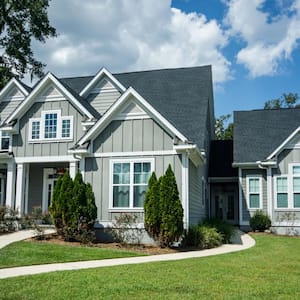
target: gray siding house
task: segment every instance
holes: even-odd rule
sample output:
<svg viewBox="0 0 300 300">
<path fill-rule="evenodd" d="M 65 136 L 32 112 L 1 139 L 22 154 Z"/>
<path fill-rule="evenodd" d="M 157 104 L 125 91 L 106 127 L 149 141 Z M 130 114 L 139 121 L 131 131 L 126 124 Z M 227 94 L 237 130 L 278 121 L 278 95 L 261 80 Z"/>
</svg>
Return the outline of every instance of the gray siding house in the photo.
<svg viewBox="0 0 300 300">
<path fill-rule="evenodd" d="M 261 209 L 270 216 L 274 230 L 280 233 L 286 233 L 288 228 L 298 234 L 300 233 L 300 131 L 299 123 L 300 114 L 300 109 L 293 109 L 261 110 L 234 112 L 234 145 L 233 166 L 238 168 L 239 202 L 239 225 L 249 227 L 249 218 L 257 209 Z"/>
<path fill-rule="evenodd" d="M 91 183 L 95 194 L 98 211 L 97 226 L 104 228 L 111 225 L 117 215 L 123 212 L 135 213 L 140 216 L 140 222 L 143 223 L 143 203 L 149 176 L 153 170 L 158 176 L 162 175 L 170 163 L 175 174 L 184 211 L 184 224 L 186 229 L 191 224 L 196 224 L 208 214 L 208 165 L 211 141 L 214 137 L 214 111 L 211 66 L 189 68 L 171 69 L 114 74 L 103 68 L 95 76 L 66 78 L 58 78 L 49 72 L 32 89 L 13 78 L 0 93 L 1 138 L 0 161 L 0 204 L 17 208 L 20 214 L 30 213 L 34 207 L 40 207 L 46 212 L 50 203 L 54 185 L 59 175 L 68 170 L 73 178 L 79 170 L 85 181 Z"/>
</svg>

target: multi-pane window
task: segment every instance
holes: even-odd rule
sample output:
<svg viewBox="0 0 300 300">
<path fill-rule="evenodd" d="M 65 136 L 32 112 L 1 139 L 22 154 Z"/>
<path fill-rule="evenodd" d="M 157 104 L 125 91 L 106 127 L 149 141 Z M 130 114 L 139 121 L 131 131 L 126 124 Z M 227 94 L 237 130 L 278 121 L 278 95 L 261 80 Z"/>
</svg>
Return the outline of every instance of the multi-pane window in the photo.
<svg viewBox="0 0 300 300">
<path fill-rule="evenodd" d="M 3 131 L 1 131 L 1 150 L 8 150 L 9 148 L 9 143 L 10 137 L 8 133 Z"/>
<path fill-rule="evenodd" d="M 44 138 L 47 139 L 56 138 L 57 136 L 57 124 L 58 118 L 57 113 L 49 113 L 45 114 L 44 132 Z"/>
<path fill-rule="evenodd" d="M 54 111 L 46 111 L 48 112 L 43 111 L 40 118 L 34 118 L 30 119 L 29 124 L 29 141 L 42 141 L 51 140 L 68 139 L 72 139 L 73 135 L 72 133 L 73 129 L 73 116 L 61 116 L 61 110 L 56 110 Z"/>
<path fill-rule="evenodd" d="M 71 133 L 71 120 L 69 119 L 62 119 L 62 138 L 66 138 L 70 137 Z"/>
<path fill-rule="evenodd" d="M 300 166 L 293 166 L 293 207 L 296 208 L 300 208 Z"/>
<path fill-rule="evenodd" d="M 288 178 L 286 177 L 277 177 L 276 180 L 276 184 L 277 202 L 277 207 L 280 208 L 287 208 L 288 206 Z"/>
<path fill-rule="evenodd" d="M 40 121 L 32 121 L 31 139 L 36 140 L 36 139 L 40 139 Z"/>
<path fill-rule="evenodd" d="M 122 162 L 112 162 L 112 206 L 114 208 L 142 208 L 144 204 L 144 200 L 148 184 L 149 179 L 151 174 L 151 162 L 145 161 L 126 161 Z"/>
<path fill-rule="evenodd" d="M 261 208 L 261 178 L 259 177 L 248 177 L 248 196 L 249 208 L 252 209 L 257 209 Z"/>
</svg>

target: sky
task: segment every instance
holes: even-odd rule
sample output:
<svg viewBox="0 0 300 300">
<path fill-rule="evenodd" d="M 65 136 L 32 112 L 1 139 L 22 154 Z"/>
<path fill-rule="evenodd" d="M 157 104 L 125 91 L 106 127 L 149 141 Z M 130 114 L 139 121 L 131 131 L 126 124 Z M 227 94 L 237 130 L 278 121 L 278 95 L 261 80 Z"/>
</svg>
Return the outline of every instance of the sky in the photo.
<svg viewBox="0 0 300 300">
<path fill-rule="evenodd" d="M 112 73 L 155 69 L 212 65 L 214 89 L 215 113 L 216 117 L 238 110 L 261 109 L 267 100 L 278 98 L 284 93 L 300 93 L 300 0 L 147 0 L 51 0 L 48 13 L 51 24 L 56 28 L 59 35 L 43 44 L 33 43 L 35 57 L 47 64 L 46 71 L 50 71 L 59 77 L 94 75 L 104 66 Z"/>
</svg>

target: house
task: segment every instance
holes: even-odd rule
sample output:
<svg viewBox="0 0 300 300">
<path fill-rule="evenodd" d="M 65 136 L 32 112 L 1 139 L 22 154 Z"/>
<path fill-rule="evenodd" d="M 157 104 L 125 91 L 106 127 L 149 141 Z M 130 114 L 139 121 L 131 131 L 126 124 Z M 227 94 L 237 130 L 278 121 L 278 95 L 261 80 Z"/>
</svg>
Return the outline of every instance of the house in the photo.
<svg viewBox="0 0 300 300">
<path fill-rule="evenodd" d="M 95 76 L 59 78 L 49 72 L 31 88 L 13 78 L 0 92 L 1 136 L 1 170 L 0 185 L 1 203 L 18 209 L 20 214 L 31 212 L 33 208 L 38 206 L 47 211 L 56 180 L 67 169 L 73 178 L 79 170 L 83 174 L 84 181 L 92 183 L 98 211 L 97 227 L 104 228 L 111 225 L 117 215 L 123 212 L 133 212 L 139 216 L 139 222 L 143 223 L 143 204 L 148 178 L 153 170 L 161 177 L 170 163 L 175 175 L 184 211 L 184 225 L 186 229 L 191 224 L 196 224 L 208 214 L 208 199 L 207 186 L 210 143 L 214 136 L 214 111 L 211 66 L 113 74 L 103 67 Z"/>
<path fill-rule="evenodd" d="M 299 125 L 300 113 L 300 109 L 293 109 L 260 110 L 248 111 L 239 111 L 234 113 L 234 133 L 233 166 L 238 169 L 239 194 L 239 222 L 240 226 L 245 227 L 249 226 L 249 219 L 257 209 L 261 209 L 270 216 L 274 230 L 280 233 L 285 233 L 289 230 L 294 230 L 294 233 L 300 234 L 300 129 Z"/>
<path fill-rule="evenodd" d="M 49 72 L 31 88 L 14 78 L 0 91 L 0 205 L 7 205 L 18 209 L 19 213 L 30 213 L 35 206 L 47 212 L 57 178 L 67 170 L 73 178 L 79 170 L 85 181 L 91 183 L 94 191 L 98 213 L 96 228 L 102 229 L 111 226 L 116 216 L 123 212 L 137 214 L 139 223 L 143 224 L 143 203 L 149 176 L 153 170 L 161 177 L 170 163 L 174 171 L 184 212 L 184 228 L 197 223 L 207 216 L 220 218 L 245 229 L 249 228 L 249 219 L 259 208 L 271 217 L 273 227 L 280 233 L 289 228 L 299 228 L 300 208 L 300 109 L 261 110 L 234 112 L 234 141 L 214 141 L 214 110 L 211 66 L 198 67 L 158 70 L 113 74 L 103 67 L 95 76 L 59 78 Z"/>
</svg>

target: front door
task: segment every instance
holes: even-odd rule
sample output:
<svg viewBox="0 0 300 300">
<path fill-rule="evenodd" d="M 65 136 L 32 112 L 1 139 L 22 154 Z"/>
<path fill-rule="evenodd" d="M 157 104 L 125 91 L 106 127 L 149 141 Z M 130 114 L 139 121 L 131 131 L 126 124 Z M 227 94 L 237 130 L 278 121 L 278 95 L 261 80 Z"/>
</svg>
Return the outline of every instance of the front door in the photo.
<svg viewBox="0 0 300 300">
<path fill-rule="evenodd" d="M 42 208 L 43 212 L 49 211 L 48 210 L 49 205 L 50 207 L 53 192 L 54 188 L 59 176 L 59 174 L 57 174 L 55 169 L 50 168 L 46 168 L 45 170 L 44 168 L 44 178 L 43 195 L 43 199 Z"/>
<path fill-rule="evenodd" d="M 223 193 L 215 194 L 215 216 L 218 218 L 228 222 L 233 223 L 235 219 L 235 208 L 234 193 L 228 192 Z"/>
</svg>

